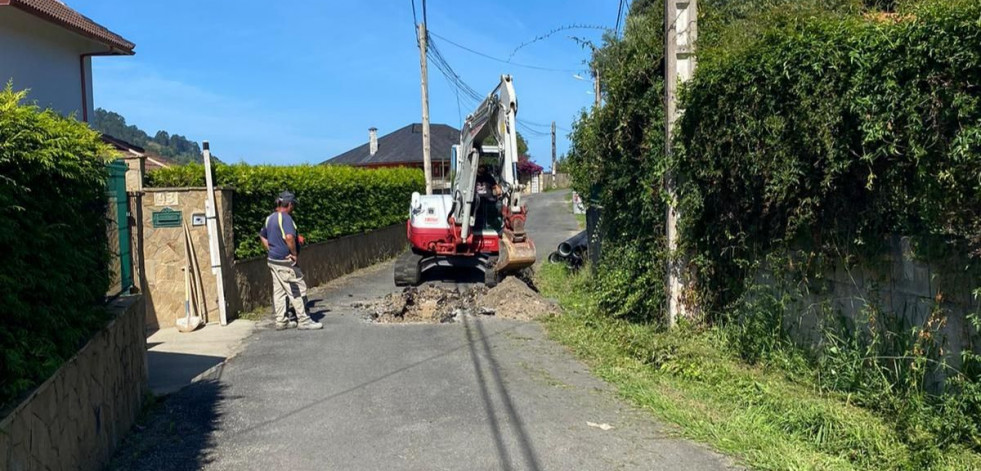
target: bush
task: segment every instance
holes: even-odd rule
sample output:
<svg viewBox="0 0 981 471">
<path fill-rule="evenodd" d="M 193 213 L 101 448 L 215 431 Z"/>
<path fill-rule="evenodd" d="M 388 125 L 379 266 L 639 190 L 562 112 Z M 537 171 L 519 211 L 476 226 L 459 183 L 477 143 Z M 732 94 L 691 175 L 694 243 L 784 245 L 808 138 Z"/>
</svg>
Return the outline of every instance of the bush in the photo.
<svg viewBox="0 0 981 471">
<path fill-rule="evenodd" d="M 293 192 L 298 200 L 296 219 L 299 230 L 309 244 L 351 234 L 360 233 L 406 221 L 411 192 L 424 190 L 424 176 L 419 169 L 398 168 L 369 170 L 342 166 L 251 166 L 243 164 L 231 165 L 218 164 L 213 168 L 215 185 L 234 188 L 233 219 L 236 258 L 246 258 L 265 254 L 258 237 L 258 233 L 266 217 L 273 210 L 276 196 L 286 188 Z M 156 187 L 175 187 L 204 186 L 205 182 L 203 164 L 190 164 L 183 166 L 157 170 L 149 173 L 149 185 Z"/>
<path fill-rule="evenodd" d="M 981 4 L 969 1 L 944 2 L 929 1 L 895 17 L 812 18 L 794 21 L 766 31 L 755 43 L 707 57 L 688 89 L 679 138 L 684 154 L 676 164 L 682 185 L 683 240 L 695 259 L 706 302 L 717 312 L 741 295 L 752 261 L 773 249 L 790 247 L 795 240 L 804 240 L 820 249 L 848 252 L 857 248 L 872 256 L 887 235 L 898 234 L 939 238 L 959 252 L 981 254 L 981 132 L 981 11 Z"/>
<path fill-rule="evenodd" d="M 0 94 L 0 246 L 5 248 L 0 270 L 0 408 L 48 377 L 109 319 L 101 305 L 109 285 L 109 256 L 106 219 L 107 203 L 106 195 L 108 150 L 97 135 L 84 124 L 23 103 L 26 92 L 14 92 L 9 84 Z"/>
<path fill-rule="evenodd" d="M 683 90 L 684 115 L 677 129 L 675 160 L 668 161 L 658 137 L 663 136 L 661 13 L 655 2 L 635 3 L 623 40 L 610 39 L 593 55 L 593 66 L 602 72 L 605 103 L 576 122 L 569 155 L 576 189 L 604 207 L 604 247 L 615 247 L 597 269 L 593 295 L 607 314 L 647 321 L 663 316 L 663 295 L 643 284 L 662 286 L 668 254 L 662 237 L 665 195 L 658 190 L 671 169 L 678 180 L 682 252 L 689 256 L 699 308 L 720 325 L 729 347 L 745 361 L 815 372 L 809 382 L 824 390 L 844 393 L 883 416 L 897 416 L 896 424 L 925 468 L 936 464 L 943 451 L 965 446 L 981 451 L 980 360 L 967 348 L 959 371 L 950 372 L 943 391 L 930 390 L 925 370 L 945 369 L 934 326 L 887 325 L 878 313 L 869 317 L 869 330 L 826 328 L 824 341 L 813 350 L 798 351 L 787 334 L 783 316 L 800 309 L 808 289 L 817 289 L 830 261 L 866 264 L 878 261 L 890 235 L 913 236 L 917 253 L 928 258 L 971 255 L 961 274 L 981 280 L 981 17 L 981 4 L 974 0 L 854 1 L 850 0 L 748 1 L 709 0 L 700 3 L 699 70 Z M 792 291 L 758 283 L 758 271 L 780 266 Z M 898 12 L 864 11 L 863 4 Z"/>
</svg>

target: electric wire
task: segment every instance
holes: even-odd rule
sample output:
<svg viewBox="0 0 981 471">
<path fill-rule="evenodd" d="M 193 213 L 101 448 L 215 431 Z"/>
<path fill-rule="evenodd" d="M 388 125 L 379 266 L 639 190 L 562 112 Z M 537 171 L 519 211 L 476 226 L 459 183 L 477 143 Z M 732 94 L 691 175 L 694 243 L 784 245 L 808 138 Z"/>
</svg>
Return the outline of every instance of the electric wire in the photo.
<svg viewBox="0 0 981 471">
<path fill-rule="evenodd" d="M 507 64 L 517 67 L 543 71 L 569 73 L 576 73 L 583 72 L 583 69 L 554 68 L 539 66 L 518 63 L 514 63 L 507 60 L 496 57 L 490 55 L 473 49 L 453 41 L 436 33 L 430 32 L 430 35 L 439 39 L 444 42 L 463 50 L 496 62 Z"/>
<path fill-rule="evenodd" d="M 593 25 L 573 24 L 555 28 L 547 32 L 521 44 L 511 52 L 508 58 L 508 63 L 512 59 L 517 52 L 522 49 L 533 44 L 546 39 L 557 33 L 564 31 L 577 29 L 590 30 L 609 31 L 608 27 L 597 26 Z"/>
<path fill-rule="evenodd" d="M 615 30 L 614 28 L 614 33 L 615 37 L 619 37 L 620 25 L 624 7 L 624 0 L 620 0 L 619 3 L 617 16 Z"/>
</svg>

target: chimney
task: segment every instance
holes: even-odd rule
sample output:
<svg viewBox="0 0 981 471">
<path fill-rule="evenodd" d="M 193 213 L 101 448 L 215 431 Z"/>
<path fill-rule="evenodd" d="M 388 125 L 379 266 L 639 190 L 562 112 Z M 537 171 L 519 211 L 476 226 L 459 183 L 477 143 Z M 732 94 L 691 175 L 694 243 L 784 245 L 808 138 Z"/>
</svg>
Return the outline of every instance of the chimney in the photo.
<svg viewBox="0 0 981 471">
<path fill-rule="evenodd" d="M 371 157 L 377 153 L 378 147 L 377 132 L 377 128 L 371 127 L 369 130 L 369 150 Z"/>
</svg>

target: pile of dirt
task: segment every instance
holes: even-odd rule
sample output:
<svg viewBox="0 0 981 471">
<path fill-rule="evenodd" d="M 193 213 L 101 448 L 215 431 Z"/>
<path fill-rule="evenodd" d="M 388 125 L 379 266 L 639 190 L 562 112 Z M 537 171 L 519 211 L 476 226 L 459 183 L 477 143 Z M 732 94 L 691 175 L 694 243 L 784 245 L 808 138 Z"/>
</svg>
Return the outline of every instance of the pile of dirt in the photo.
<svg viewBox="0 0 981 471">
<path fill-rule="evenodd" d="M 372 302 L 354 304 L 353 307 L 366 310 L 368 319 L 380 323 L 442 323 L 459 321 L 464 316 L 495 316 L 508 319 L 529 320 L 542 316 L 558 314 L 559 310 L 555 304 L 543 298 L 525 282 L 516 277 L 509 277 L 492 289 L 478 285 L 461 288 L 431 284 L 419 287 L 409 287 Z"/>
<path fill-rule="evenodd" d="M 373 302 L 355 304 L 354 307 L 366 309 L 371 320 L 381 323 L 437 323 L 452 322 L 462 314 L 483 314 L 475 308 L 475 300 L 482 295 L 486 288 L 477 286 L 461 290 L 433 285 L 427 285 L 420 287 L 408 287 L 399 292 L 393 293 Z"/>
<path fill-rule="evenodd" d="M 559 313 L 559 309 L 554 302 L 545 299 L 525 282 L 517 277 L 507 277 L 499 284 L 485 293 L 477 299 L 477 305 L 493 311 L 497 317 L 509 319 L 524 320 L 531 320 L 542 316 L 555 315 Z"/>
</svg>

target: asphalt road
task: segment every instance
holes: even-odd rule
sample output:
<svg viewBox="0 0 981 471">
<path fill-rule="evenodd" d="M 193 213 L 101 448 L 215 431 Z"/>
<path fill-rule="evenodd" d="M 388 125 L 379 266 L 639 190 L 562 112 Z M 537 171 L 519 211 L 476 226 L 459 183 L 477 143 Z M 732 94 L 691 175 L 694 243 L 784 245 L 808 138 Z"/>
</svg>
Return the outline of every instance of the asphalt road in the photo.
<svg viewBox="0 0 981 471">
<path fill-rule="evenodd" d="M 219 380 L 192 385 L 166 399 L 117 453 L 113 469 L 313 470 L 629 470 L 726 469 L 728 460 L 700 446 L 674 437 L 645 414 L 621 403 L 606 384 L 596 379 L 562 347 L 547 339 L 540 324 L 485 318 L 445 325 L 373 325 L 364 321 L 363 314 L 351 304 L 395 291 L 390 261 L 333 282 L 311 293 L 315 313 L 327 326 L 320 332 L 262 330 L 251 338 L 245 350 L 227 363 Z M 578 228 L 561 191 L 529 197 L 529 231 L 536 240 L 540 259 Z"/>
</svg>

